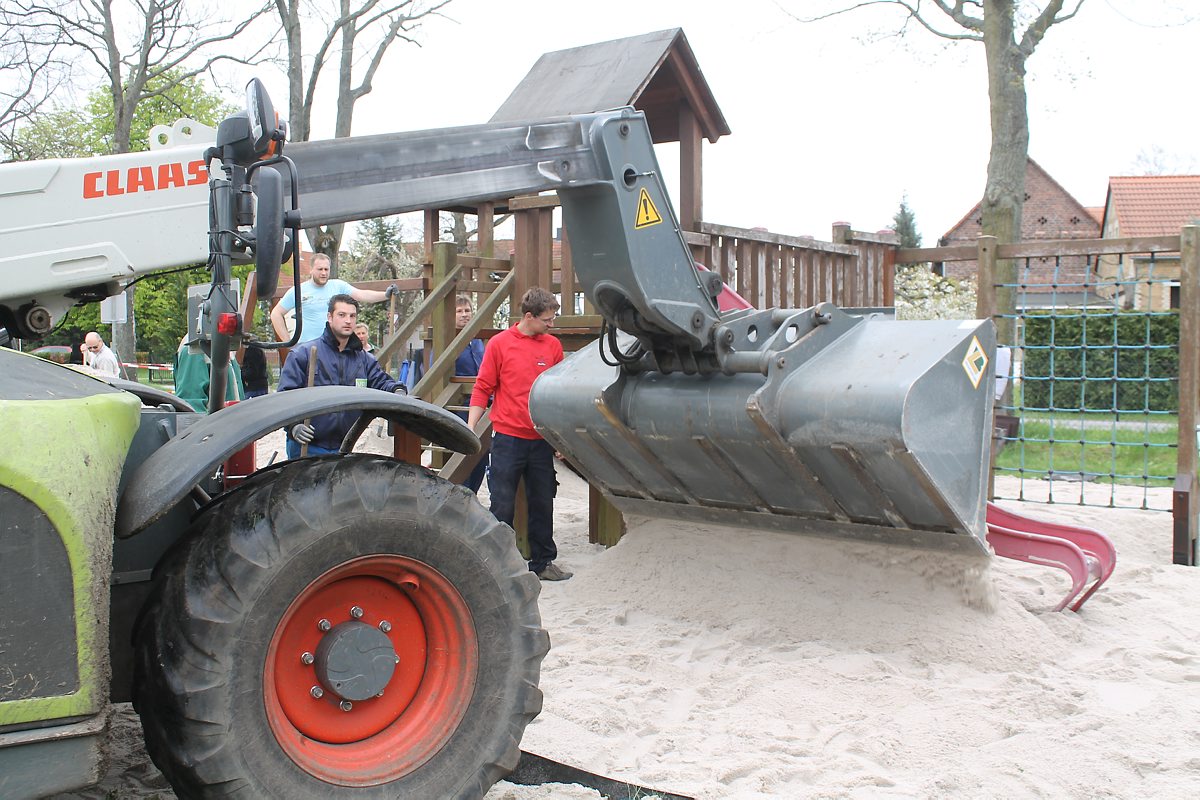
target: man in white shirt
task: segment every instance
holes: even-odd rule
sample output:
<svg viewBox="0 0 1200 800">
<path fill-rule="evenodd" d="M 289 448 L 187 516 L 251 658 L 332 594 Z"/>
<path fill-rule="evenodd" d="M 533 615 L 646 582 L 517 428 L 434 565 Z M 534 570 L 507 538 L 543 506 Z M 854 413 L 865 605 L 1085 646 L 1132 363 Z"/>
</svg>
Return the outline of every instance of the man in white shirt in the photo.
<svg viewBox="0 0 1200 800">
<path fill-rule="evenodd" d="M 84 342 L 81 348 L 83 355 L 83 364 L 101 373 L 117 377 L 120 377 L 120 366 L 115 354 L 103 341 L 99 334 L 93 331 L 86 334 Z"/>
<path fill-rule="evenodd" d="M 386 301 L 397 288 L 393 285 L 385 291 L 358 289 L 346 281 L 330 278 L 331 260 L 326 254 L 315 254 L 312 259 L 308 279 L 300 285 L 301 303 L 299 318 L 302 323 L 301 341 L 307 341 L 322 337 L 327 317 L 329 300 L 336 295 L 346 293 L 361 303 L 376 303 Z M 279 342 L 291 339 L 285 319 L 287 312 L 295 310 L 295 293 L 289 290 L 274 307 L 269 316 Z"/>
</svg>

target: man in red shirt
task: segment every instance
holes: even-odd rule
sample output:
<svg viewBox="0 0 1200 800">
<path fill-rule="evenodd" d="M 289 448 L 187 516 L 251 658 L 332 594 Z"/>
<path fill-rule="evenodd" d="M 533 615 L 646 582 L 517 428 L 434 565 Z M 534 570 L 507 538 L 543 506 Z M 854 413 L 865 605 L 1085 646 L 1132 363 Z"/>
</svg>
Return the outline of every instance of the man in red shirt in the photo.
<svg viewBox="0 0 1200 800">
<path fill-rule="evenodd" d="M 524 477 L 528 510 L 529 568 L 543 580 L 555 581 L 569 579 L 572 574 L 553 564 L 558 552 L 553 537 L 553 503 L 557 486 L 553 448 L 535 430 L 529 413 L 528 402 L 531 387 L 540 374 L 563 360 L 563 349 L 558 339 L 550 333 L 560 305 L 552 294 L 535 286 L 525 293 L 519 306 L 523 317 L 514 325 L 488 341 L 470 401 L 467 424 L 473 429 L 487 408 L 489 396 L 494 398 L 491 408 L 493 432 L 489 477 L 490 509 L 497 519 L 511 526 L 514 520 L 517 483 Z"/>
</svg>

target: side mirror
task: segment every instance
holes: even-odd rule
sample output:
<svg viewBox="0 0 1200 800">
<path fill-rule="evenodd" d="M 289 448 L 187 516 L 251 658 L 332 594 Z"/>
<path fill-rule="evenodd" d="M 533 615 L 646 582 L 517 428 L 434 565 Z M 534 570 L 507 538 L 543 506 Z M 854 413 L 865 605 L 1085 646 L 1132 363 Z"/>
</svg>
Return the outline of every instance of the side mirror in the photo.
<svg viewBox="0 0 1200 800">
<path fill-rule="evenodd" d="M 273 295 L 277 287 L 279 271 L 284 255 L 286 240 L 284 230 L 283 187 L 282 176 L 274 169 L 264 168 L 257 171 L 255 189 L 257 200 L 254 253 L 256 265 L 256 283 L 258 297 L 268 299 Z"/>
<path fill-rule="evenodd" d="M 246 89 L 246 109 L 249 121 L 251 145 L 257 159 L 265 159 L 280 154 L 284 137 L 282 125 L 263 84 L 259 79 L 255 78 L 248 82 Z"/>
</svg>

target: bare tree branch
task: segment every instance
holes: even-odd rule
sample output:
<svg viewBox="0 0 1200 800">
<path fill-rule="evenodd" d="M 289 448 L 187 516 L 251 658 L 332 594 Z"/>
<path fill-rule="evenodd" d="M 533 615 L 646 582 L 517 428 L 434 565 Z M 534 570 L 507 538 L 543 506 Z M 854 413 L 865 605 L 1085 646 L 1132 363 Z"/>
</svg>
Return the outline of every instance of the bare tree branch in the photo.
<svg viewBox="0 0 1200 800">
<path fill-rule="evenodd" d="M 981 41 L 983 37 L 978 33 L 955 33 L 941 30 L 933 26 L 920 11 L 921 0 L 909 3 L 905 0 L 864 0 L 853 5 L 824 14 L 808 18 L 800 18 L 784 10 L 790 16 L 802 23 L 812 23 L 826 20 L 873 6 L 896 6 L 906 11 L 906 23 L 913 20 L 931 33 L 945 39 L 958 40 Z M 940 0 L 934 0 L 937 7 L 961 25 L 970 30 L 982 30 L 982 20 L 976 20 L 962 13 L 963 2 L 958 2 L 952 8 Z M 956 12 L 961 19 L 955 17 Z"/>
<path fill-rule="evenodd" d="M 1027 57 L 1031 55 L 1044 37 L 1046 32 L 1051 26 L 1072 19 L 1078 12 L 1085 0 L 1078 0 L 1073 10 L 1066 14 L 1059 14 L 1064 4 L 1063 0 L 1053 0 L 1027 28 L 1021 39 L 1020 46 L 1021 51 Z"/>
<path fill-rule="evenodd" d="M 321 27 L 308 21 L 305 0 L 272 0 L 285 34 L 289 88 L 289 122 L 294 140 L 307 141 L 313 134 L 313 112 L 324 69 L 335 61 L 337 93 L 334 122 L 334 136 L 350 136 L 355 103 L 372 91 L 374 78 L 390 48 L 399 40 L 420 46 L 418 40 L 409 34 L 427 18 L 438 15 L 451 0 L 336 0 L 337 14 L 321 21 Z M 313 250 L 330 255 L 336 268 L 342 225 L 307 231 Z M 319 44 L 310 54 L 302 48 L 303 34 L 311 29 L 319 32 Z"/>
<path fill-rule="evenodd" d="M 906 21 L 915 20 L 932 33 L 943 38 L 976 41 L 983 43 L 987 68 L 991 135 L 987 176 L 981 204 L 984 232 L 1004 243 L 1020 240 L 1028 155 L 1029 129 L 1025 81 L 1027 60 L 1052 26 L 1070 20 L 1079 12 L 1085 0 L 1072 0 L 1071 11 L 1062 11 L 1068 0 L 1048 0 L 1018 36 L 1018 0 L 930 0 L 936 8 L 966 32 L 959 34 L 949 34 L 934 27 L 922 15 L 921 0 L 867 0 L 812 19 L 816 21 L 872 6 L 897 6 L 908 12 Z M 1015 266 L 1006 260 L 998 266 L 997 279 L 1006 288 L 1015 281 Z M 1014 308 L 1015 294 L 1004 288 L 997 290 L 997 306 L 1003 312 Z M 999 324 L 1001 341 L 1010 342 L 1013 332 L 1011 323 L 1005 320 Z"/>
<path fill-rule="evenodd" d="M 232 21 L 191 14 L 185 0 L 10 0 L 15 28 L 53 38 L 61 52 L 71 52 L 94 61 L 112 95 L 115 127 L 113 147 L 120 153 L 130 150 L 128 138 L 131 120 L 138 103 L 171 87 L 145 88 L 179 69 L 179 80 L 192 77 L 224 61 L 252 63 L 262 57 L 266 44 L 255 45 L 250 56 L 230 52 L 229 43 L 244 36 L 248 29 L 271 10 L 268 2 L 248 8 L 244 16 Z"/>
</svg>

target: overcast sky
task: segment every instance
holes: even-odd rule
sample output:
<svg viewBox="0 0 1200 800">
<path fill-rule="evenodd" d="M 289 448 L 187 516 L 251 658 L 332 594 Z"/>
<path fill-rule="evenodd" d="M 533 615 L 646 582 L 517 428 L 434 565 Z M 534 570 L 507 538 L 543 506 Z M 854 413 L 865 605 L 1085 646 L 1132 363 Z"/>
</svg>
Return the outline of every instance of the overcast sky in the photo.
<svg viewBox="0 0 1200 800">
<path fill-rule="evenodd" d="M 430 20 L 419 34 L 423 47 L 395 46 L 370 94 L 357 105 L 354 130 L 357 135 L 486 122 L 542 53 L 675 27 L 682 28 L 733 133 L 704 148 L 704 217 L 709 222 L 829 239 L 831 223 L 842 220 L 868 232 L 888 226 L 905 194 L 929 247 L 982 197 L 990 141 L 983 47 L 975 43 L 952 44 L 916 29 L 903 39 L 868 40 L 867 33 L 895 30 L 896 14 L 871 9 L 821 23 L 799 24 L 780 9 L 808 15 L 839 4 L 822 0 L 741 0 L 731 4 L 688 0 L 609 0 L 585 3 L 562 0 L 452 0 L 445 19 Z M 1077 18 L 1052 28 L 1029 63 L 1030 155 L 1084 205 L 1103 205 L 1109 175 L 1133 174 L 1139 154 L 1157 146 L 1181 171 L 1200 172 L 1200 105 L 1195 99 L 1200 76 L 1197 40 L 1200 10 L 1185 0 L 1087 0 Z M 658 153 L 671 188 L 677 186 L 674 149 Z M 286 102 L 282 78 L 260 72 L 277 103 Z"/>
</svg>

